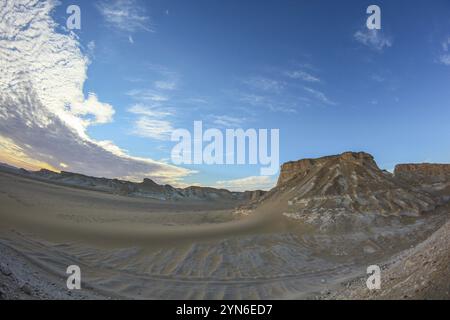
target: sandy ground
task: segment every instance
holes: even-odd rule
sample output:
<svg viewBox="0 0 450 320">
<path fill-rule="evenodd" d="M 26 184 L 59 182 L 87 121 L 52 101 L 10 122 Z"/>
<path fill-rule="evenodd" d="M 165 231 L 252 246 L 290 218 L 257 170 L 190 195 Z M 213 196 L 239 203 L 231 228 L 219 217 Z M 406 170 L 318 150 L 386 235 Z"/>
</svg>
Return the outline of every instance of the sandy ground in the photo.
<svg viewBox="0 0 450 320">
<path fill-rule="evenodd" d="M 448 215 L 448 211 L 426 217 L 406 221 L 396 218 L 372 227 L 343 234 L 326 234 L 290 220 L 276 210 L 276 205 L 257 215 L 237 218 L 231 211 L 216 207 L 214 203 L 170 202 L 124 197 L 54 185 L 0 172 L 0 298 L 11 299 L 193 299 L 309 299 L 324 296 L 339 298 L 351 297 L 350 293 L 330 294 L 341 290 L 340 285 L 363 274 L 369 264 L 384 262 L 426 239 L 443 224 Z M 74 264 L 80 266 L 82 273 L 82 290 L 70 291 L 66 287 L 66 267 Z M 438 288 L 432 296 L 446 298 L 445 292 Z M 386 297 L 397 298 L 404 297 L 393 292 Z M 444 271 L 435 274 L 448 280 Z M 419 280 L 411 279 L 414 285 L 420 284 Z M 413 265 L 420 270 L 419 261 Z M 369 298 L 360 293 L 357 297 Z"/>
<path fill-rule="evenodd" d="M 449 221 L 422 243 L 396 256 L 387 263 L 382 266 L 381 288 L 378 290 L 367 290 L 365 277 L 357 278 L 334 287 L 317 298 L 326 299 L 441 299 L 450 300 L 450 221 Z"/>
</svg>

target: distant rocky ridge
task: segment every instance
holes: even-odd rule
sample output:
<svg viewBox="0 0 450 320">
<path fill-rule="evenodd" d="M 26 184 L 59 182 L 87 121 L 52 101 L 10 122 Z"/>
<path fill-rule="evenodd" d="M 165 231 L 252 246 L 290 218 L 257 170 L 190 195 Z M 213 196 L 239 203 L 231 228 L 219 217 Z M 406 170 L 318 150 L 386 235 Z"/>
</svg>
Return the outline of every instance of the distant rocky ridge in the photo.
<svg viewBox="0 0 450 320">
<path fill-rule="evenodd" d="M 234 192 L 224 189 L 219 189 L 208 187 L 192 186 L 184 188 L 176 188 L 170 185 L 161 185 L 148 178 L 139 183 L 116 179 L 102 178 L 87 176 L 82 174 L 67 172 L 63 171 L 59 173 L 45 169 L 37 171 L 28 171 L 24 169 L 19 169 L 6 164 L 0 164 L 0 170 L 48 182 L 69 186 L 104 192 L 118 195 L 149 198 L 161 200 L 186 200 L 234 202 L 244 202 L 252 200 L 256 200 L 266 192 L 260 190 L 240 192 Z"/>
</svg>

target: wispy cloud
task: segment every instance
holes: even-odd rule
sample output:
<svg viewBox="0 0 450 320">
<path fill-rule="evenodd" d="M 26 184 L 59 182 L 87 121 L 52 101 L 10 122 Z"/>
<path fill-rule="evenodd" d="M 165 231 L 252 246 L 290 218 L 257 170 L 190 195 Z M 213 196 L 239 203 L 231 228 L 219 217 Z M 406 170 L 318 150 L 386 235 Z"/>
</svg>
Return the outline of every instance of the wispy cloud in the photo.
<svg viewBox="0 0 450 320">
<path fill-rule="evenodd" d="M 164 120 L 157 119 L 150 117 L 146 116 L 142 116 L 137 119 L 134 126 L 133 130 L 133 134 L 141 137 L 150 138 L 158 140 L 170 140 L 171 135 L 174 130 L 172 126 L 171 122 Z"/>
<path fill-rule="evenodd" d="M 128 109 L 128 112 L 138 115 L 142 115 L 152 117 L 163 117 L 168 116 L 172 114 L 172 112 L 168 111 L 164 111 L 154 109 L 156 108 L 149 107 L 141 104 L 137 104 L 135 105 L 134 105 Z"/>
<path fill-rule="evenodd" d="M 164 102 L 169 100 L 169 97 L 161 93 L 154 89 L 133 89 L 129 91 L 128 90 L 127 95 L 138 101 L 143 101 L 160 102 Z"/>
<path fill-rule="evenodd" d="M 107 24 L 110 27 L 121 31 L 133 33 L 139 31 L 153 32 L 150 19 L 144 7 L 135 0 L 113 0 L 109 1 L 99 1 L 96 6 Z"/>
<path fill-rule="evenodd" d="M 241 126 L 245 120 L 246 119 L 241 117 L 239 118 L 226 115 L 221 115 L 219 116 L 214 116 L 213 119 L 213 123 L 219 126 L 221 126 L 229 128 L 236 128 Z"/>
<path fill-rule="evenodd" d="M 156 88 L 164 90 L 175 90 L 177 85 L 177 82 L 173 80 L 172 81 L 168 80 L 158 80 L 160 81 L 155 81 L 154 84 Z"/>
<path fill-rule="evenodd" d="M 180 81 L 180 76 L 178 73 L 171 70 L 163 66 L 151 64 L 147 66 L 150 71 L 157 74 L 161 79 L 157 80 L 153 83 L 155 89 L 158 90 L 169 90 L 169 91 L 177 89 Z"/>
<path fill-rule="evenodd" d="M 374 29 L 372 30 L 365 28 L 362 30 L 358 30 L 354 35 L 354 39 L 360 43 L 368 47 L 377 52 L 382 52 L 385 48 L 389 48 L 393 45 L 393 41 L 391 37 L 384 35 L 380 30 Z"/>
<path fill-rule="evenodd" d="M 450 48 L 450 37 L 447 37 L 442 43 L 442 49 L 446 52 L 448 52 Z"/>
<path fill-rule="evenodd" d="M 170 136 L 174 129 L 170 120 L 169 117 L 173 115 L 171 108 L 166 107 L 157 100 L 155 103 L 149 104 L 145 104 L 145 99 L 138 99 L 139 103 L 134 105 L 127 110 L 128 112 L 137 116 L 134 121 L 134 125 L 130 133 L 136 136 L 154 139 L 157 140 L 170 140 Z"/>
<path fill-rule="evenodd" d="M 439 59 L 441 63 L 445 65 L 450 66 L 450 54 L 442 54 Z"/>
<path fill-rule="evenodd" d="M 273 79 L 267 77 L 259 76 L 256 76 L 245 79 L 243 82 L 247 85 L 254 89 L 271 92 L 279 93 L 284 87 L 285 86 L 283 82 Z"/>
<path fill-rule="evenodd" d="M 238 99 L 238 101 L 249 105 L 254 107 L 267 109 L 273 112 L 294 113 L 298 112 L 296 111 L 297 105 L 296 100 L 299 100 L 297 96 L 296 98 L 281 96 L 275 96 L 261 95 L 250 93 L 239 93 L 235 94 Z"/>
<path fill-rule="evenodd" d="M 386 80 L 385 77 L 382 76 L 382 75 L 375 73 L 376 74 L 372 74 L 371 78 L 373 81 L 381 83 L 385 81 Z"/>
<path fill-rule="evenodd" d="M 150 88 L 142 89 L 134 89 L 127 92 L 130 97 L 138 103 L 128 109 L 129 112 L 137 116 L 134 121 L 134 125 L 131 133 L 134 135 L 159 140 L 170 140 L 171 134 L 174 130 L 170 117 L 174 115 L 173 108 L 167 106 L 172 100 L 172 91 L 176 90 L 179 77 L 177 73 L 173 72 L 162 66 L 154 65 L 147 66 L 147 68 L 158 75 L 161 79 L 155 80 Z"/>
<path fill-rule="evenodd" d="M 277 112 L 292 113 L 296 112 L 297 102 L 288 92 L 289 82 L 282 79 L 280 79 L 280 70 L 273 68 L 271 72 L 275 72 L 277 75 L 258 75 L 245 78 L 240 82 L 245 85 L 238 90 L 232 90 L 231 95 L 239 102 L 255 107 L 268 109 L 273 112 Z"/>
<path fill-rule="evenodd" d="M 86 52 L 87 56 L 91 62 L 94 59 L 95 55 L 95 50 L 96 46 L 95 41 L 91 41 L 87 44 L 86 48 Z"/>
<path fill-rule="evenodd" d="M 261 95 L 244 93 L 239 95 L 239 100 L 243 102 L 247 103 L 253 106 L 256 106 L 266 104 L 267 102 L 265 97 Z"/>
<path fill-rule="evenodd" d="M 445 65 L 450 66 L 450 51 L 449 53 L 450 45 L 450 37 L 449 37 L 443 41 L 442 44 L 442 49 L 441 53 L 439 57 L 439 62 Z"/>
<path fill-rule="evenodd" d="M 171 133 L 174 131 L 172 124 L 167 118 L 173 114 L 169 108 L 163 108 L 163 106 L 157 103 L 150 106 L 138 103 L 134 105 L 127 110 L 128 112 L 138 116 L 135 120 L 131 133 L 137 136 L 159 140 L 170 140 Z"/>
<path fill-rule="evenodd" d="M 295 70 L 291 71 L 286 71 L 284 74 L 290 78 L 295 79 L 299 79 L 308 82 L 320 82 L 321 80 L 317 77 L 305 71 L 301 70 Z"/>
<path fill-rule="evenodd" d="M 291 68 L 266 67 L 264 75 L 247 78 L 244 82 L 248 87 L 232 93 L 241 102 L 256 107 L 262 107 L 274 112 L 293 113 L 297 113 L 299 108 L 312 105 L 314 101 L 318 101 L 323 104 L 332 105 L 338 104 L 330 99 L 322 92 L 311 86 L 319 84 L 323 85 L 325 84 L 316 74 L 319 69 L 311 64 L 304 64 L 297 63 Z M 307 91 L 302 96 L 299 87 Z M 302 86 L 307 84 L 309 86 Z"/>
<path fill-rule="evenodd" d="M 335 102 L 331 100 L 322 92 L 318 90 L 308 87 L 304 87 L 304 90 L 311 94 L 312 96 L 321 102 L 325 104 L 332 105 L 336 105 L 336 102 Z"/>
</svg>

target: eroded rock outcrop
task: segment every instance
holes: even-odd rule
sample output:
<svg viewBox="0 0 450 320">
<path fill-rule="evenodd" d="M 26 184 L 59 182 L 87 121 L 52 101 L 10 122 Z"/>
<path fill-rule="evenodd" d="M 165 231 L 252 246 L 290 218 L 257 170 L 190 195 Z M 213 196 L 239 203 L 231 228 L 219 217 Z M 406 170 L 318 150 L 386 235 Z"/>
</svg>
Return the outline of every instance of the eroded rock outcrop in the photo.
<svg viewBox="0 0 450 320">
<path fill-rule="evenodd" d="M 250 206 L 240 208 L 242 213 L 277 211 L 289 218 L 301 220 L 314 224 L 323 228 L 345 226 L 355 223 L 369 225 L 378 217 L 407 216 L 418 216 L 423 213 L 436 209 L 436 199 L 429 193 L 416 189 L 379 168 L 371 155 L 363 152 L 346 152 L 339 155 L 329 156 L 316 159 L 306 159 L 287 163 L 282 166 L 280 178 L 276 187 L 262 197 L 261 201 L 253 202 Z M 363 214 L 362 218 L 356 218 L 357 214 Z"/>
<path fill-rule="evenodd" d="M 438 198 L 440 202 L 446 202 L 450 201 L 450 164 L 441 164 L 421 163 L 419 164 L 400 164 L 395 167 L 394 173 L 396 178 L 409 184 L 417 190 L 421 190 L 432 194 Z"/>
<path fill-rule="evenodd" d="M 365 163 L 369 165 L 376 165 L 373 156 L 367 153 L 363 152 L 346 152 L 339 155 L 327 156 L 319 158 L 311 159 L 303 159 L 296 161 L 292 161 L 285 163 L 281 166 L 280 175 L 277 184 L 278 186 L 297 176 L 306 174 L 309 170 L 315 167 L 321 166 L 325 164 L 330 160 L 335 159 L 340 159 L 344 161 L 350 161 L 362 164 Z"/>
<path fill-rule="evenodd" d="M 439 182 L 448 181 L 450 178 L 450 164 L 441 164 L 422 163 L 418 164 L 400 164 L 396 166 L 394 172 L 395 176 L 414 181 L 419 182 Z"/>
</svg>

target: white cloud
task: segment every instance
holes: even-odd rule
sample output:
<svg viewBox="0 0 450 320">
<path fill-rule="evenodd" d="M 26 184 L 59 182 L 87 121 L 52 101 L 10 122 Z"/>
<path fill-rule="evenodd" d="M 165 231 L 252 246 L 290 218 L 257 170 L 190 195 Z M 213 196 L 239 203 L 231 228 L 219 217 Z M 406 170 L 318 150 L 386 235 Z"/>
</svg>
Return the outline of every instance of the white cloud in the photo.
<svg viewBox="0 0 450 320">
<path fill-rule="evenodd" d="M 131 133 L 137 136 L 160 140 L 170 140 L 171 133 L 174 131 L 171 121 L 167 118 L 173 115 L 172 109 L 165 105 L 170 102 L 172 91 L 176 89 L 179 77 L 177 73 L 173 72 L 162 66 L 156 65 L 150 65 L 148 68 L 159 75 L 162 79 L 154 81 L 152 88 L 142 89 L 135 89 L 126 93 L 135 100 L 137 104 L 128 109 L 129 112 L 138 116 L 134 121 L 134 126 Z"/>
<path fill-rule="evenodd" d="M 157 74 L 162 78 L 157 80 L 153 83 L 155 89 L 157 90 L 161 90 L 170 91 L 177 89 L 178 84 L 180 79 L 180 75 L 176 72 L 172 71 L 165 67 L 160 65 L 155 65 L 153 64 L 148 66 L 148 69 Z"/>
<path fill-rule="evenodd" d="M 360 43 L 376 51 L 381 52 L 386 48 L 393 46 L 393 40 L 389 37 L 385 35 L 379 30 L 374 29 L 372 30 L 365 28 L 365 29 L 358 31 L 354 34 L 354 38 Z"/>
<path fill-rule="evenodd" d="M 88 50 L 93 52 L 94 51 L 96 46 L 95 41 L 90 41 L 87 46 Z"/>
<path fill-rule="evenodd" d="M 154 108 L 149 107 L 141 104 L 136 104 L 129 108 L 128 111 L 129 112 L 134 114 L 147 116 L 154 117 L 160 117 L 167 116 L 173 114 L 169 111 L 163 111 L 157 110 Z"/>
<path fill-rule="evenodd" d="M 304 91 L 305 90 L 311 94 L 314 97 L 321 102 L 325 104 L 332 105 L 336 105 L 336 102 L 335 102 L 331 100 L 322 92 L 318 90 L 308 87 L 304 87 Z"/>
<path fill-rule="evenodd" d="M 247 103 L 254 106 L 260 105 L 264 103 L 265 103 L 266 98 L 264 96 L 253 94 L 241 94 L 240 99 L 240 101 Z"/>
<path fill-rule="evenodd" d="M 450 55 L 449 51 L 450 47 L 450 37 L 449 37 L 443 41 L 442 44 L 442 52 L 440 56 L 439 57 L 439 62 L 445 65 L 450 66 Z"/>
<path fill-rule="evenodd" d="M 311 83 L 321 83 L 320 79 L 312 74 L 312 71 L 304 71 L 304 69 L 314 69 L 310 66 L 297 64 L 293 70 L 287 70 L 279 68 L 266 68 L 266 72 L 276 73 L 276 77 L 256 76 L 247 78 L 241 81 L 249 87 L 247 88 L 231 91 L 231 95 L 240 102 L 256 108 L 264 108 L 274 112 L 293 113 L 297 113 L 299 108 L 303 106 L 309 106 L 311 101 L 307 96 L 298 96 L 298 82 L 292 80 L 300 80 Z M 333 104 L 332 100 L 327 99 L 322 93 L 321 101 L 329 104 Z M 314 92 L 315 97 L 319 95 L 319 92 Z"/>
<path fill-rule="evenodd" d="M 138 101 L 163 102 L 168 101 L 169 97 L 153 89 L 134 89 L 127 92 L 127 95 Z"/>
<path fill-rule="evenodd" d="M 169 121 L 157 119 L 152 118 L 147 116 L 144 116 L 137 119 L 133 130 L 133 134 L 142 137 L 150 138 L 158 140 L 170 140 L 171 135 L 174 129 Z"/>
<path fill-rule="evenodd" d="M 243 82 L 252 88 L 264 91 L 279 92 L 284 88 L 284 84 L 282 82 L 272 79 L 260 76 L 256 76 L 244 80 Z"/>
<path fill-rule="evenodd" d="M 263 190 L 269 190 L 275 186 L 276 182 L 273 177 L 269 176 L 249 176 L 251 177 L 240 178 L 240 179 L 217 181 L 214 185 L 214 187 L 219 188 L 224 188 L 233 191 L 240 191 Z"/>
<path fill-rule="evenodd" d="M 321 80 L 307 72 L 300 70 L 295 70 L 293 71 L 287 71 L 286 70 L 285 75 L 293 79 L 298 79 L 309 82 L 320 82 Z"/>
<path fill-rule="evenodd" d="M 87 45 L 87 55 L 90 61 L 93 60 L 93 59 L 95 55 L 95 50 L 96 46 L 95 41 L 90 41 Z"/>
<path fill-rule="evenodd" d="M 274 112 L 293 113 L 297 112 L 296 108 L 297 106 L 295 102 L 290 99 L 286 98 L 284 99 L 288 101 L 281 101 L 281 97 L 276 97 L 266 96 L 249 93 L 238 93 L 237 96 L 239 101 L 247 104 L 254 107 L 262 107 Z M 298 97 L 295 97 L 295 100 L 299 100 Z M 235 96 L 237 94 L 232 94 Z"/>
<path fill-rule="evenodd" d="M 94 116 L 94 120 L 85 120 L 85 125 L 86 127 L 91 124 L 102 124 L 110 122 L 113 120 L 113 116 L 115 112 L 113 108 L 110 104 L 100 102 L 97 97 L 94 93 L 88 93 L 88 99 L 81 103 L 77 102 L 71 104 L 71 113 L 77 116 L 81 116 L 90 115 Z"/>
<path fill-rule="evenodd" d="M 240 127 L 245 120 L 245 118 L 238 118 L 230 116 L 224 115 L 220 115 L 222 116 L 214 116 L 213 119 L 214 117 L 213 123 L 219 126 L 221 126 L 229 128 L 236 128 Z"/>
<path fill-rule="evenodd" d="M 149 102 L 151 104 L 145 103 L 149 100 L 141 95 L 136 96 L 138 103 L 129 108 L 127 111 L 138 116 L 135 120 L 131 134 L 141 137 L 149 138 L 159 140 L 170 140 L 171 134 L 174 130 L 171 122 L 166 118 L 174 114 L 171 109 L 163 106 L 162 102 L 169 100 L 152 97 Z"/>
<path fill-rule="evenodd" d="M 154 82 L 154 86 L 159 89 L 164 90 L 175 90 L 177 85 L 176 81 L 169 81 L 159 80 Z"/>
<path fill-rule="evenodd" d="M 450 37 L 449 37 L 443 41 L 442 44 L 442 49 L 446 52 L 448 52 L 450 47 Z"/>
<path fill-rule="evenodd" d="M 154 32 L 153 28 L 151 27 L 150 18 L 147 14 L 145 8 L 137 3 L 135 0 L 112 0 L 108 1 L 102 1 L 96 4 L 100 13 L 108 25 L 109 26 L 120 31 L 129 32 L 133 33 L 134 32 L 141 31 Z"/>
<path fill-rule="evenodd" d="M 441 55 L 439 60 L 440 60 L 441 63 L 445 65 L 450 66 L 450 54 L 445 54 Z"/>
<path fill-rule="evenodd" d="M 99 101 L 98 96 L 91 92 L 85 100 L 83 86 L 86 79 L 88 60 L 82 53 L 76 36 L 69 34 L 60 34 L 55 31 L 56 23 L 51 19 L 50 14 L 56 4 L 56 1 L 15 1 L 0 2 L 0 62 L 0 157 L 12 163 L 30 167 L 62 168 L 62 163 L 73 171 L 95 176 L 116 177 L 132 176 L 140 179 L 147 177 L 166 183 L 177 183 L 191 171 L 149 159 L 131 156 L 110 141 L 96 141 L 88 136 L 87 129 L 90 125 L 107 123 L 113 120 L 114 110 L 110 104 Z"/>
<path fill-rule="evenodd" d="M 164 118 L 172 114 L 168 111 L 161 111 L 154 107 L 145 106 L 140 104 L 137 104 L 128 109 L 129 112 L 140 116 L 135 120 L 134 127 L 132 131 L 133 134 L 142 137 L 150 138 L 158 140 L 170 140 L 171 134 L 174 130 L 170 121 L 164 120 Z"/>
</svg>

